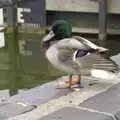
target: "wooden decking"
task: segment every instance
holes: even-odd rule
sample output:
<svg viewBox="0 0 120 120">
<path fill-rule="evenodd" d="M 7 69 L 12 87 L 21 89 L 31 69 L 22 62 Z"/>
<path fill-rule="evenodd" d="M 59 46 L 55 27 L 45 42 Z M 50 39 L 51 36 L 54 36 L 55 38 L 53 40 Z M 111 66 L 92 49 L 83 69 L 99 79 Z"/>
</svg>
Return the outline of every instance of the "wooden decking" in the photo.
<svg viewBox="0 0 120 120">
<path fill-rule="evenodd" d="M 76 33 L 83 33 L 94 34 L 98 34 L 99 33 L 99 29 L 97 28 L 85 28 L 73 27 L 73 32 Z M 120 29 L 115 29 L 109 28 L 108 30 L 107 28 L 107 34 L 110 35 L 108 34 L 113 35 L 120 35 Z"/>
</svg>

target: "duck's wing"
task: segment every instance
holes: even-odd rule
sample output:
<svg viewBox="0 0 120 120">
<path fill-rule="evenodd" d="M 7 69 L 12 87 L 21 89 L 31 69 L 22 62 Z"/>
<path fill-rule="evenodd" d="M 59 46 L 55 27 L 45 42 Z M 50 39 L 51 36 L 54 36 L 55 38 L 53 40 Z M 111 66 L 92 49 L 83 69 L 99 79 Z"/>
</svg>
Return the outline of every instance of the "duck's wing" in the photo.
<svg viewBox="0 0 120 120">
<path fill-rule="evenodd" d="M 59 41 L 56 43 L 56 47 L 59 49 L 75 49 L 73 50 L 77 49 L 75 50 L 80 49 L 84 49 L 82 50 L 90 49 L 90 47 L 84 44 L 80 41 L 74 38 L 67 38 L 63 39 Z"/>
<path fill-rule="evenodd" d="M 78 40 L 83 44 L 91 48 L 100 52 L 103 52 L 109 50 L 103 47 L 101 47 L 93 43 L 85 38 L 84 38 L 80 36 L 74 36 L 72 37 Z"/>
<path fill-rule="evenodd" d="M 68 50 L 62 49 L 59 51 L 59 55 L 58 58 L 60 65 L 59 63 L 59 67 L 66 71 L 67 72 L 73 74 L 79 74 L 80 72 L 80 68 L 77 63 L 73 60 L 73 55 L 74 51 L 71 49 L 66 49 Z"/>
<path fill-rule="evenodd" d="M 113 72 L 118 70 L 119 69 L 117 65 L 111 60 L 105 57 L 101 54 L 97 53 L 91 53 L 83 57 L 79 57 L 76 59 L 76 63 L 78 64 L 81 69 L 88 69 L 86 70 L 96 69 L 108 71 L 112 71 Z"/>
</svg>

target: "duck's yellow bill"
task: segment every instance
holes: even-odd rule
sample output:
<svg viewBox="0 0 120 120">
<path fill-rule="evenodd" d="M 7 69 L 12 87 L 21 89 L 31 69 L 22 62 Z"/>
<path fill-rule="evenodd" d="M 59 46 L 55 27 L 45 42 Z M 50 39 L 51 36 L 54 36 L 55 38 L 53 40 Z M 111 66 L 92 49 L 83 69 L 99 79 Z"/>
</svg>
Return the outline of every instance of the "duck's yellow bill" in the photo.
<svg viewBox="0 0 120 120">
<path fill-rule="evenodd" d="M 47 42 L 51 40 L 55 35 L 53 31 L 50 31 L 42 40 L 43 42 Z"/>
</svg>

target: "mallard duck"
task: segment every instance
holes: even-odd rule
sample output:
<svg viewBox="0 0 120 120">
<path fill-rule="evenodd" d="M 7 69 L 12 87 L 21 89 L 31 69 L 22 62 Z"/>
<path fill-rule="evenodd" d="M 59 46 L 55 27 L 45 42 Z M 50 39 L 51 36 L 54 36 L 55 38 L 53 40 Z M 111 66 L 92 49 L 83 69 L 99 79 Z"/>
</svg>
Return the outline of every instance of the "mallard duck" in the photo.
<svg viewBox="0 0 120 120">
<path fill-rule="evenodd" d="M 46 56 L 49 62 L 55 67 L 68 73 L 70 77 L 69 76 L 70 82 L 73 75 L 78 75 L 80 80 L 81 77 L 80 76 L 83 75 L 87 76 L 91 76 L 102 79 L 113 79 L 117 73 L 118 69 L 119 69 L 117 65 L 111 60 L 110 59 L 103 56 L 103 53 L 106 53 L 104 52 L 109 50 L 107 48 L 101 47 L 82 37 L 78 36 L 72 36 L 72 27 L 67 21 L 59 20 L 60 21 L 56 21 L 52 26 L 50 32 L 42 39 L 42 43 L 47 44 L 48 48 L 46 51 Z"/>
</svg>

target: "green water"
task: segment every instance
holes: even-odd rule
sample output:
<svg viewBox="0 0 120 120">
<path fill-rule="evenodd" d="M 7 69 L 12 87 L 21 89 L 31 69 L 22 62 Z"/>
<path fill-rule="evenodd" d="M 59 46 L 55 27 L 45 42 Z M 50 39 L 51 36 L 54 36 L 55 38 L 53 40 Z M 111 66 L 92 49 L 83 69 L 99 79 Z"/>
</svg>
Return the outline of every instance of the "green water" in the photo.
<svg viewBox="0 0 120 120">
<path fill-rule="evenodd" d="M 47 60 L 45 57 L 44 52 L 44 50 L 41 45 L 41 38 L 42 38 L 44 34 L 32 33 L 26 32 L 22 32 L 14 31 L 13 29 L 13 31 L 5 33 L 5 46 L 4 48 L 0 48 L 0 97 L 5 95 L 7 91 L 7 95 L 9 96 L 14 95 L 18 93 L 19 93 L 20 90 L 24 90 L 38 86 L 46 82 L 54 80 L 58 77 L 64 75 L 62 74 L 65 74 L 51 66 L 51 65 Z M 105 47 L 106 47 L 110 50 L 109 54 L 112 55 L 116 55 L 114 54 L 120 53 L 120 49 L 119 44 L 120 46 L 120 40 L 116 40 L 116 37 L 115 40 L 108 40 L 104 42 L 99 42 L 99 44 L 101 44 Z"/>
<path fill-rule="evenodd" d="M 41 45 L 41 39 L 43 35 L 41 34 L 22 32 L 13 31 L 11 32 L 6 32 L 5 35 L 5 46 L 4 48 L 0 48 L 0 94 L 3 94 L 4 97 L 3 91 L 7 90 L 8 92 L 9 90 L 9 95 L 13 95 L 18 93 L 19 90 L 23 90 L 35 87 L 36 86 L 38 86 L 46 82 L 56 79 L 57 77 L 62 75 L 62 73 L 51 66 L 45 57 L 44 52 L 44 50 Z"/>
</svg>

